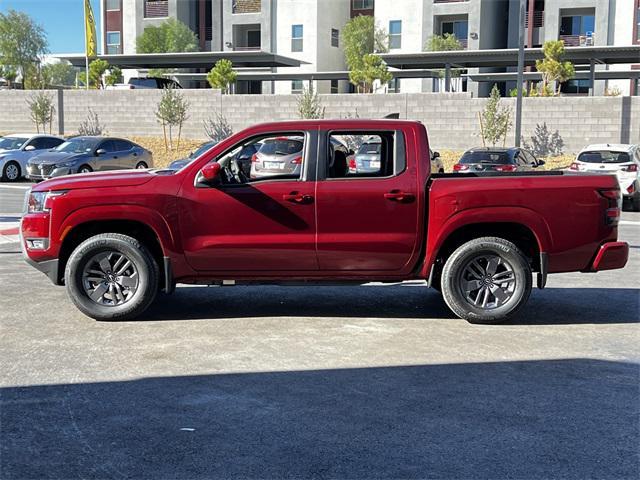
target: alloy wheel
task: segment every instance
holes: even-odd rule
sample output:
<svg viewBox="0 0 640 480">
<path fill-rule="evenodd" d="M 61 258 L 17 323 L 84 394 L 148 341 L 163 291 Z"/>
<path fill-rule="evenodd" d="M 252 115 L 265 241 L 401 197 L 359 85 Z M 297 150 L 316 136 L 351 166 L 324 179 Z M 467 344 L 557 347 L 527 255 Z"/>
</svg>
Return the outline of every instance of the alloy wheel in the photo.
<svg viewBox="0 0 640 480">
<path fill-rule="evenodd" d="M 18 167 L 14 164 L 11 164 L 7 165 L 5 170 L 5 174 L 8 180 L 13 181 L 18 179 L 19 173 Z"/>
<path fill-rule="evenodd" d="M 87 296 L 97 304 L 105 306 L 117 306 L 125 304 L 134 296 L 139 284 L 139 277 L 137 269 L 131 260 L 122 253 L 114 251 L 107 251 L 94 255 L 86 264 L 82 273 L 82 285 Z"/>
<path fill-rule="evenodd" d="M 459 286 L 467 302 L 474 307 L 489 310 L 495 309 L 504 305 L 512 298 L 516 289 L 516 277 L 512 265 L 503 258 L 495 254 L 484 254 L 473 258 L 465 265 L 459 278 Z"/>
</svg>

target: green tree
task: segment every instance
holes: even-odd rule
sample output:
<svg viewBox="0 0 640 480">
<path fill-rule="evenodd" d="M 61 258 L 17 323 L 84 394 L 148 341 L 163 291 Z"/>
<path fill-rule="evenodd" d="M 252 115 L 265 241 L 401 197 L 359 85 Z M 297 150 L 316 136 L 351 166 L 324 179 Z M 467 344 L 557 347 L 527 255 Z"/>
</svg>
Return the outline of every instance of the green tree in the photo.
<svg viewBox="0 0 640 480">
<path fill-rule="evenodd" d="M 138 53 L 158 53 L 181 52 L 188 52 L 197 51 L 199 47 L 198 39 L 194 32 L 185 24 L 171 17 L 157 26 L 150 26 L 144 29 L 143 33 L 136 39 L 136 47 Z"/>
<path fill-rule="evenodd" d="M 568 61 L 562 61 L 565 52 L 564 41 L 559 40 L 555 41 L 546 41 L 543 46 L 544 60 L 536 60 L 536 70 L 542 74 L 542 82 L 541 95 L 545 96 L 549 93 L 554 94 L 559 94 L 561 86 L 561 84 L 575 76 L 575 69 L 572 63 Z M 551 85 L 554 81 L 556 85 L 554 89 Z"/>
<path fill-rule="evenodd" d="M 297 99 L 298 112 L 301 119 L 317 119 L 324 118 L 325 109 L 322 105 L 319 97 L 312 87 L 308 89 L 306 87 Z"/>
<path fill-rule="evenodd" d="M 106 85 L 111 86 L 115 85 L 117 83 L 121 82 L 122 78 L 122 72 L 120 68 L 116 66 L 109 66 L 109 73 L 106 75 L 105 80 Z"/>
<path fill-rule="evenodd" d="M 100 59 L 96 59 L 91 62 L 89 66 L 89 84 L 90 88 L 104 88 L 105 84 L 103 78 L 103 77 L 106 72 L 110 68 L 108 62 L 104 60 Z M 79 76 L 80 81 L 86 85 L 86 72 L 81 72 Z"/>
<path fill-rule="evenodd" d="M 29 71 L 39 64 L 41 56 L 47 52 L 48 44 L 44 29 L 30 18 L 27 14 L 10 10 L 6 13 L 0 13 L 0 62 L 5 65 L 11 65 L 17 67 L 24 80 Z"/>
<path fill-rule="evenodd" d="M 429 38 L 425 46 L 425 51 L 454 51 L 463 50 L 464 48 L 463 44 L 458 40 L 454 34 L 446 33 L 443 35 L 435 35 Z M 450 74 L 452 78 L 457 78 L 461 76 L 461 69 L 450 69 Z M 447 71 L 441 69 L 437 71 L 440 78 L 444 78 Z M 453 88 L 453 83 L 451 83 L 451 88 Z"/>
<path fill-rule="evenodd" d="M 67 62 L 59 62 L 61 63 L 49 64 L 44 65 L 41 69 L 41 77 L 45 87 L 52 86 L 71 86 L 75 85 L 75 81 L 77 70 L 72 65 Z"/>
<path fill-rule="evenodd" d="M 350 70 L 349 75 L 350 82 L 357 86 L 359 92 L 366 93 L 370 93 L 373 91 L 374 81 L 379 80 L 381 84 L 387 84 L 393 77 L 380 56 L 373 54 L 364 55 L 362 64 L 359 68 Z"/>
<path fill-rule="evenodd" d="M 491 90 L 491 94 L 483 111 L 480 116 L 480 121 L 481 133 L 483 141 L 483 145 L 487 145 L 496 146 L 501 140 L 504 145 L 506 140 L 506 136 L 512 124 L 511 118 L 512 114 L 511 108 L 502 106 L 500 92 L 495 84 Z"/>
<path fill-rule="evenodd" d="M 207 76 L 207 79 L 211 87 L 220 89 L 224 94 L 229 93 L 230 86 L 236 81 L 237 73 L 233 68 L 231 60 L 226 59 L 220 59 L 210 71 Z"/>
<path fill-rule="evenodd" d="M 177 149 L 179 150 L 182 126 L 188 118 L 189 103 L 178 90 L 171 88 L 165 88 L 162 92 L 162 96 L 156 112 L 156 116 L 162 125 L 165 144 L 165 149 L 173 150 L 173 128 L 178 127 Z"/>
<path fill-rule="evenodd" d="M 49 127 L 49 133 L 51 133 L 51 124 L 55 110 L 53 103 L 53 96 L 41 91 L 33 95 L 28 99 L 26 101 L 30 110 L 31 118 L 36 126 L 38 134 L 42 130 L 43 134 L 46 131 L 47 124 Z"/>
<path fill-rule="evenodd" d="M 376 26 L 374 18 L 370 16 L 357 16 L 350 20 L 345 26 L 342 31 L 342 43 L 344 50 L 346 64 L 351 72 L 355 72 L 355 77 L 360 78 L 364 77 L 365 61 L 365 56 L 370 54 L 386 52 L 388 49 L 388 36 L 384 30 Z M 354 85 L 358 84 L 351 80 Z"/>
</svg>

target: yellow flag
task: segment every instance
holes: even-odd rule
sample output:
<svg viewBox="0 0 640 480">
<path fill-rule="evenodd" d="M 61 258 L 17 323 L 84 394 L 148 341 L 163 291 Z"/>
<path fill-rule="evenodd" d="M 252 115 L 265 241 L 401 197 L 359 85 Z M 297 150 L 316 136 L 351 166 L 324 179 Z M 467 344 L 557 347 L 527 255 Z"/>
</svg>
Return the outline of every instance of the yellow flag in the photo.
<svg viewBox="0 0 640 480">
<path fill-rule="evenodd" d="M 95 20 L 91 5 L 89 0 L 85 0 L 84 10 L 85 14 L 85 23 L 86 57 L 93 58 L 97 56 L 97 40 L 96 31 Z"/>
</svg>

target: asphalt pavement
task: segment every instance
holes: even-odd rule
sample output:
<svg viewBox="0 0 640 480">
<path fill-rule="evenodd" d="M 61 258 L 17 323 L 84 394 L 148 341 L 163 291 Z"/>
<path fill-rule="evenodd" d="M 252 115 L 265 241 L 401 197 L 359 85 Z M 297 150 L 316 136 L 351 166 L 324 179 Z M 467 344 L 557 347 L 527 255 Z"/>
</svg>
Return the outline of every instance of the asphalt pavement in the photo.
<svg viewBox="0 0 640 480">
<path fill-rule="evenodd" d="M 630 262 L 624 270 L 600 273 L 551 275 L 547 290 L 535 290 L 523 313 L 504 326 L 475 326 L 453 317 L 438 294 L 416 283 L 387 286 L 345 287 L 179 287 L 173 296 L 162 296 L 141 321 L 95 322 L 74 309 L 63 288 L 52 286 L 45 276 L 26 265 L 17 253 L 0 254 L 0 478 L 427 478 L 588 478 L 640 478 L 640 213 L 625 212 L 619 236 L 632 244 Z M 0 214 L 14 207 L 1 196 Z"/>
</svg>

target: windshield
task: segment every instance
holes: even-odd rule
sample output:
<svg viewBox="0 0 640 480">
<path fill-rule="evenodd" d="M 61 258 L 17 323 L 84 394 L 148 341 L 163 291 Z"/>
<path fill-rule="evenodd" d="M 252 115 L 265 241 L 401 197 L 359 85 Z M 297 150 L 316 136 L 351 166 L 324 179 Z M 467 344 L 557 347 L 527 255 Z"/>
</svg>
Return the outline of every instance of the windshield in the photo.
<svg viewBox="0 0 640 480">
<path fill-rule="evenodd" d="M 357 154 L 367 154 L 371 155 L 380 154 L 381 150 L 381 143 L 366 143 L 362 145 L 361 145 L 357 152 Z"/>
<path fill-rule="evenodd" d="M 97 143 L 97 140 L 93 139 L 81 139 L 80 138 L 68 140 L 54 149 L 59 152 L 74 153 L 82 153 L 91 152 Z"/>
<path fill-rule="evenodd" d="M 459 163 L 464 164 L 484 163 L 499 164 L 508 164 L 510 161 L 508 153 L 504 151 L 472 151 L 470 152 L 466 152 L 461 158 Z"/>
<path fill-rule="evenodd" d="M 267 140 L 260 148 L 259 153 L 267 155 L 291 155 L 302 150 L 303 146 L 302 142 L 297 140 L 281 139 L 275 140 Z"/>
<path fill-rule="evenodd" d="M 589 163 L 625 163 L 631 161 L 629 155 L 625 152 L 603 151 L 589 151 L 580 153 L 578 157 L 578 161 Z"/>
<path fill-rule="evenodd" d="M 20 148 L 27 140 L 27 138 L 13 137 L 4 137 L 0 139 L 0 149 L 9 150 L 15 150 Z"/>
</svg>

